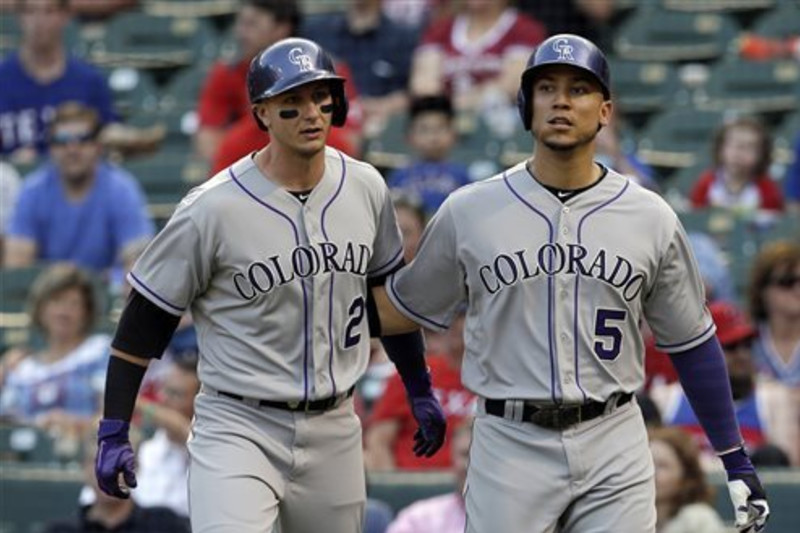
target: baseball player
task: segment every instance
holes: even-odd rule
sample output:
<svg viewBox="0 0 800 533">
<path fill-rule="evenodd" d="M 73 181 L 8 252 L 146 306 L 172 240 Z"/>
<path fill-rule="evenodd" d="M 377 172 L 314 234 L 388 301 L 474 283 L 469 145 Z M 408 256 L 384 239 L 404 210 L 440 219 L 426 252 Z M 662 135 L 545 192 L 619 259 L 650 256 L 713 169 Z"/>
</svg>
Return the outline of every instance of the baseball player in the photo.
<svg viewBox="0 0 800 533">
<path fill-rule="evenodd" d="M 638 533 L 655 531 L 653 467 L 643 420 L 633 394 L 643 383 L 643 343 L 638 326 L 646 318 L 663 350 L 670 353 L 688 398 L 726 469 L 739 530 L 762 531 L 769 512 L 765 494 L 744 448 L 735 418 L 723 355 L 704 301 L 703 286 L 685 234 L 675 214 L 661 198 L 593 161 L 595 136 L 611 117 L 609 70 L 603 53 L 592 43 L 576 35 L 560 34 L 545 40 L 532 55 L 521 79 L 519 107 L 523 122 L 537 140 L 534 156 L 494 177 L 456 191 L 444 203 L 426 228 L 416 259 L 388 279 L 385 293 L 376 294 L 382 325 L 395 328 L 407 319 L 441 331 L 448 326 L 462 302 L 467 303 L 463 381 L 480 397 L 465 491 L 468 533 L 516 533 L 612 531 Z"/>
<path fill-rule="evenodd" d="M 257 55 L 249 66 L 248 89 L 255 121 L 272 137 L 269 146 L 245 157 L 188 194 L 166 226 L 144 252 L 128 276 L 133 289 L 116 331 L 107 378 L 104 417 L 99 426 L 96 473 L 101 490 L 124 499 L 136 484 L 128 427 L 140 382 L 150 359 L 161 355 L 182 314 L 190 308 L 198 331 L 200 392 L 195 401 L 195 416 L 189 441 L 189 504 L 194 533 L 267 533 L 278 523 L 284 533 L 330 532 L 349 533 L 361 531 L 365 496 L 361 427 L 350 399 L 356 382 L 366 368 L 369 350 L 366 305 L 368 288 L 402 265 L 402 245 L 388 190 L 376 169 L 325 146 L 329 128 L 344 124 L 347 112 L 343 78 L 336 75 L 329 55 L 315 43 L 301 38 L 281 40 Z M 414 446 L 418 454 L 432 456 L 444 441 L 445 422 L 425 368 L 420 331 L 384 338 L 384 344 L 403 378 L 420 430 Z"/>
</svg>

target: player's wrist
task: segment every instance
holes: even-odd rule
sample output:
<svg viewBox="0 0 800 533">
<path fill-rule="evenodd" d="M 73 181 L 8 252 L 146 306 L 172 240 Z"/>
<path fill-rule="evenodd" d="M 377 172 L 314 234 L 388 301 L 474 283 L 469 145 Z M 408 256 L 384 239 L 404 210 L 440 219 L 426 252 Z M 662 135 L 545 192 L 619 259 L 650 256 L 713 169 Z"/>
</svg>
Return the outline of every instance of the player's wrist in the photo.
<svg viewBox="0 0 800 533">
<path fill-rule="evenodd" d="M 745 473 L 750 473 L 754 472 L 754 468 L 746 451 L 743 445 L 741 445 L 723 452 L 718 452 L 718 456 L 721 460 L 725 469 L 728 474 Z"/>
<path fill-rule="evenodd" d="M 129 438 L 130 423 L 124 420 L 103 418 L 105 419 L 100 419 L 98 431 L 98 440 L 102 441 L 111 439 L 116 440 L 123 440 L 127 441 Z"/>
</svg>

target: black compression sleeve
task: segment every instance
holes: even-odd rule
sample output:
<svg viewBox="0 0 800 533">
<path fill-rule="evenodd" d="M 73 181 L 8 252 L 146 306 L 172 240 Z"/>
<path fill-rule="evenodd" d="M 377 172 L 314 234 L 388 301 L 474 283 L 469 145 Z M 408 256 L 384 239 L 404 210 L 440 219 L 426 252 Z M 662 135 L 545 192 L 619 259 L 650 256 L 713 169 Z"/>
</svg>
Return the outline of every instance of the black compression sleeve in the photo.
<svg viewBox="0 0 800 533">
<path fill-rule="evenodd" d="M 429 391 L 431 385 L 424 357 L 425 351 L 424 339 L 420 330 L 415 332 L 381 337 L 382 344 L 389 358 L 395 365 L 407 391 L 413 396 L 423 394 Z"/>
<path fill-rule="evenodd" d="M 106 378 L 104 398 L 104 418 L 122 420 L 129 422 L 131 420 L 139 388 L 146 371 L 146 367 L 135 364 L 113 355 L 109 361 Z"/>
<path fill-rule="evenodd" d="M 124 353 L 143 358 L 160 358 L 167 346 L 180 321 L 180 317 L 166 312 L 151 302 L 134 289 L 131 293 L 122 314 L 112 343 L 112 347 Z"/>
<path fill-rule="evenodd" d="M 376 302 L 373 295 L 372 289 L 368 287 L 367 294 L 366 309 L 367 311 L 368 325 L 370 333 L 370 337 L 377 338 L 381 336 L 381 324 Z"/>
</svg>

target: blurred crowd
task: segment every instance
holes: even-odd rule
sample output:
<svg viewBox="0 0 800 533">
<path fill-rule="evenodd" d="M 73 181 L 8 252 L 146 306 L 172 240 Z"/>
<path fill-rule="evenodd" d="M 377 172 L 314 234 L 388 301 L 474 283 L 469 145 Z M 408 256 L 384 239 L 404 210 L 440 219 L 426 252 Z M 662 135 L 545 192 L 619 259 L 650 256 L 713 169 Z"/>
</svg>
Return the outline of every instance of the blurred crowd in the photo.
<svg viewBox="0 0 800 533">
<path fill-rule="evenodd" d="M 159 226 L 141 179 L 125 163 L 158 152 L 165 141 L 164 131 L 128 124 L 120 115 L 103 71 L 69 50 L 66 33 L 71 24 L 100 24 L 141 7 L 137 0 L 0 0 L 3 17 L 14 17 L 20 41 L 0 62 L 0 250 L 3 299 L 15 271 L 34 271 L 24 308 L 13 310 L 4 302 L 1 315 L 0 424 L 33 426 L 57 441 L 60 460 L 89 461 L 78 521 L 54 524 L 50 531 L 84 531 L 96 523 L 110 530 L 126 520 L 143 531 L 156 522 L 160 531 L 187 531 L 186 446 L 199 381 L 196 370 L 198 347 L 190 315 L 185 316 L 167 352 L 149 371 L 137 406 L 139 485 L 131 501 L 112 500 L 96 491 L 90 463 L 115 315 L 127 292 L 125 274 Z M 208 177 L 269 141 L 252 119 L 245 86 L 248 63 L 259 50 L 294 34 L 316 40 L 336 57 L 338 71 L 346 77 L 351 110 L 345 127 L 333 131 L 329 144 L 355 157 L 365 156 L 369 142 L 400 119 L 407 158 L 398 165 L 378 165 L 393 192 L 408 263 L 412 259 L 426 223 L 451 191 L 492 174 L 493 168 L 466 164 L 459 155 L 461 126 L 466 117 L 477 117 L 504 135 L 519 127 L 515 95 L 529 53 L 549 34 L 566 31 L 581 34 L 609 49 L 621 16 L 612 0 L 351 0 L 339 2 L 341 9 L 321 15 L 303 12 L 315 2 L 287 0 L 242 0 L 236 12 L 216 17 L 234 43 L 233 51 L 210 62 L 194 103 L 196 123 L 184 148 L 205 165 Z M 770 123 L 763 116 L 742 113 L 719 126 L 710 141 L 709 166 L 698 173 L 687 193 L 687 213 L 722 212 L 749 223 L 769 238 L 756 239 L 747 264 L 736 264 L 716 232 L 689 227 L 693 249 L 706 283 L 708 302 L 725 355 L 740 425 L 755 466 L 800 467 L 800 225 L 778 235 L 769 231 L 800 214 L 800 130 L 785 165 L 776 164 Z M 426 333 L 429 364 L 437 394 L 449 419 L 448 446 L 431 460 L 419 460 L 410 451 L 415 425 L 399 379 L 378 342 L 373 344 L 370 365 L 356 398 L 364 426 L 365 461 L 368 472 L 437 470 L 451 473 L 456 481 L 453 493 L 414 503 L 397 515 L 376 500 L 367 507 L 368 532 L 413 533 L 464 531 L 460 490 L 467 462 L 474 397 L 459 381 L 464 345 L 463 318 L 444 334 Z M 720 468 L 664 354 L 649 341 L 645 368 L 647 385 L 638 395 L 652 429 L 651 446 L 656 467 L 658 530 L 664 533 L 725 531 L 713 507 L 706 473 Z M 662 172 L 638 158 L 623 109 L 598 137 L 598 161 L 659 194 L 666 189 Z M 747 33 L 737 41 L 739 60 L 756 62 L 779 58 L 800 62 L 799 39 Z M 8 342 L 13 329 L 28 331 L 23 342 Z M 528 138 L 519 159 L 529 154 L 534 142 Z"/>
</svg>

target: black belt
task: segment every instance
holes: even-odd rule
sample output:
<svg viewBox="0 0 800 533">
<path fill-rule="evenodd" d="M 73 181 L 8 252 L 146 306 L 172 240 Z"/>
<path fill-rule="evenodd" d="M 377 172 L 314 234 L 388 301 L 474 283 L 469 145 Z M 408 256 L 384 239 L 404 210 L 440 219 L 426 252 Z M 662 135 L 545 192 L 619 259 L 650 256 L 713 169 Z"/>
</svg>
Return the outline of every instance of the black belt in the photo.
<svg viewBox="0 0 800 533">
<path fill-rule="evenodd" d="M 594 419 L 601 415 L 629 402 L 633 397 L 633 393 L 626 393 L 614 396 L 605 402 L 592 401 L 582 404 L 540 407 L 526 402 L 522 408 L 521 421 L 529 422 L 548 429 L 564 429 L 582 422 Z M 504 418 L 511 418 L 506 415 L 506 400 L 490 399 L 484 399 L 485 413 Z"/>
<path fill-rule="evenodd" d="M 282 401 L 262 399 L 249 399 L 237 394 L 224 391 L 215 391 L 217 395 L 240 401 L 246 403 L 252 403 L 262 407 L 268 407 L 291 411 L 325 411 L 336 406 L 344 400 L 352 396 L 356 387 L 352 385 L 345 393 L 327 398 L 314 400 L 288 401 Z"/>
</svg>

